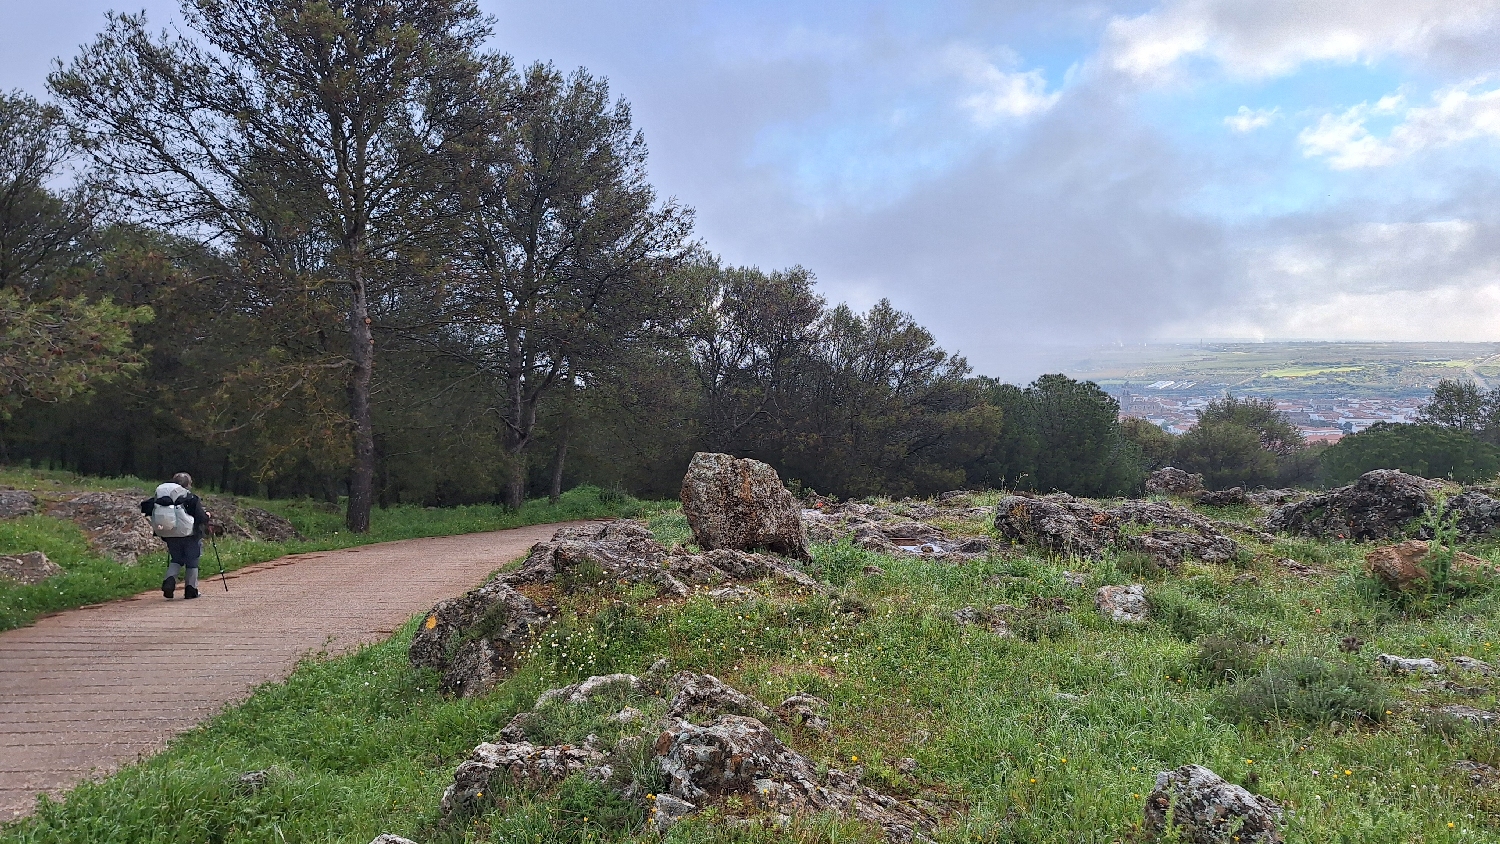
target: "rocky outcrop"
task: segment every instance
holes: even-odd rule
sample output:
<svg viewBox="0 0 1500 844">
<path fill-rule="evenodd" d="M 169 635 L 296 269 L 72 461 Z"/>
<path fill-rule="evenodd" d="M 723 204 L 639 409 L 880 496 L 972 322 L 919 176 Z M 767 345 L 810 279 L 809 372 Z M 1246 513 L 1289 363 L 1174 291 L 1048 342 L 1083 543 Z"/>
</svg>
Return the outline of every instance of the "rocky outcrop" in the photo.
<svg viewBox="0 0 1500 844">
<path fill-rule="evenodd" d="M 441 674 L 440 689 L 446 694 L 462 697 L 470 697 L 485 693 L 514 671 L 521 653 L 550 620 L 536 604 L 504 582 L 494 581 L 458 597 L 445 600 L 435 605 L 420 624 L 407 653 L 413 667 L 434 669 Z"/>
<path fill-rule="evenodd" d="M 606 757 L 604 753 L 585 746 L 564 745 L 545 747 L 522 742 L 480 743 L 455 771 L 454 783 L 445 790 L 440 805 L 443 815 L 472 810 L 478 806 L 483 794 L 501 783 L 530 788 L 546 788 L 577 772 L 589 772 L 599 779 L 608 779 L 610 773 L 601 767 Z M 502 776 L 501 782 L 492 782 L 497 775 Z"/>
<path fill-rule="evenodd" d="M 513 586 L 552 584 L 565 593 L 601 587 L 607 584 L 646 584 L 656 588 L 658 594 L 685 596 L 691 591 L 662 566 L 667 553 L 644 524 L 626 520 L 558 529 L 550 542 L 536 544 L 518 569 L 500 576 L 500 581 Z"/>
<path fill-rule="evenodd" d="M 1407 658 L 1391 654 L 1379 654 L 1376 661 L 1387 670 L 1394 674 L 1438 674 L 1444 671 L 1443 667 L 1431 658 Z"/>
<path fill-rule="evenodd" d="M 34 494 L 27 490 L 5 489 L 0 489 L 0 519 L 6 519 L 17 518 L 36 514 L 38 501 Z"/>
<path fill-rule="evenodd" d="M 592 676 L 578 683 L 545 691 L 538 698 L 535 706 L 536 710 L 555 703 L 572 704 L 585 703 L 598 694 L 617 691 L 640 692 L 643 688 L 643 684 L 639 677 L 630 674 L 616 673 L 616 674 Z"/>
<path fill-rule="evenodd" d="M 1233 487 L 1225 490 L 1215 491 L 1206 491 L 1196 496 L 1196 503 L 1201 505 L 1214 506 L 1244 505 L 1248 503 L 1248 498 L 1245 490 L 1241 487 Z"/>
<path fill-rule="evenodd" d="M 1278 828 L 1282 810 L 1275 802 L 1227 782 L 1206 767 L 1191 764 L 1158 774 L 1154 790 L 1148 795 L 1144 812 L 1144 824 L 1147 831 L 1158 836 L 1166 834 L 1168 825 L 1173 827 L 1180 840 L 1197 844 L 1228 844 L 1232 841 L 1247 844 L 1278 844 L 1283 840 Z"/>
<path fill-rule="evenodd" d="M 1461 704 L 1452 704 L 1438 707 L 1433 711 L 1443 716 L 1461 721 L 1480 728 L 1488 728 L 1500 726 L 1500 713 Z"/>
<path fill-rule="evenodd" d="M 1037 498 L 1006 496 L 996 506 L 995 527 L 1003 539 L 1035 547 L 1057 554 L 1090 558 L 1099 558 L 1107 546 L 1119 537 L 1119 521 L 1105 511 L 1064 494 Z"/>
<path fill-rule="evenodd" d="M 775 470 L 765 463 L 723 454 L 700 452 L 694 456 L 682 484 L 681 501 L 696 542 L 705 551 L 720 549 L 747 551 L 763 550 L 803 560 L 809 559 L 806 536 L 797 502 L 782 484 Z"/>
<path fill-rule="evenodd" d="M 267 542 L 280 542 L 301 541 L 305 539 L 286 518 L 263 509 L 245 505 L 233 498 L 217 496 L 203 496 L 204 507 L 210 512 L 213 522 L 223 528 L 226 535 Z"/>
<path fill-rule="evenodd" d="M 406 838 L 392 834 L 382 834 L 373 839 L 369 844 L 417 844 Z"/>
<path fill-rule="evenodd" d="M 1148 494 L 1193 497 L 1204 491 L 1202 474 L 1191 474 L 1173 467 L 1165 467 L 1152 472 L 1145 483 L 1145 489 Z"/>
<path fill-rule="evenodd" d="M 1095 601 L 1096 607 L 1104 617 L 1116 623 L 1137 624 L 1146 622 L 1150 616 L 1150 610 L 1143 585 L 1133 584 L 1125 586 L 1112 585 L 1100 587 L 1096 592 Z"/>
<path fill-rule="evenodd" d="M 672 796 L 694 805 L 719 796 L 749 797 L 758 808 L 786 816 L 830 812 L 879 826 L 891 842 L 908 842 L 934 825 L 932 819 L 917 808 L 858 784 L 858 776 L 832 769 L 822 776 L 810 760 L 786 746 L 759 720 L 728 714 L 703 727 L 680 721 L 660 734 L 654 748 L 661 770 L 669 777 Z"/>
<path fill-rule="evenodd" d="M 1272 531 L 1319 538 L 1364 541 L 1398 538 L 1412 521 L 1428 514 L 1435 507 L 1431 490 L 1440 486 L 1437 482 L 1406 474 L 1396 470 L 1374 470 L 1363 475 L 1353 484 L 1277 508 L 1266 519 L 1266 527 Z"/>
<path fill-rule="evenodd" d="M 801 726 L 819 733 L 827 733 L 831 728 L 831 722 L 823 715 L 829 706 L 828 702 L 816 696 L 805 693 L 799 693 L 786 698 L 775 710 L 783 722 L 797 726 Z"/>
<path fill-rule="evenodd" d="M 47 579 L 64 573 L 63 569 L 57 564 L 53 562 L 40 550 L 13 556 L 0 556 L 0 579 L 7 579 L 16 583 L 30 585 L 40 583 Z"/>
<path fill-rule="evenodd" d="M 1455 524 L 1461 537 L 1468 539 L 1478 539 L 1489 535 L 1500 528 L 1500 501 L 1479 490 L 1467 490 L 1448 499 L 1443 508 L 1442 518 Z"/>
<path fill-rule="evenodd" d="M 1212 521 L 1185 508 L 1169 504 L 1143 500 L 1127 501 L 1112 509 L 1104 509 L 1064 494 L 1037 498 L 1006 496 L 996 508 L 996 528 L 1002 537 L 1060 554 L 1097 559 L 1110 547 L 1144 553 L 1163 568 L 1176 571 L 1185 559 L 1197 559 L 1216 564 L 1229 562 L 1240 554 L 1239 544 L 1217 529 Z M 1123 533 L 1120 526 L 1130 524 L 1148 528 L 1144 533 Z"/>
<path fill-rule="evenodd" d="M 147 494 L 140 492 L 123 491 L 119 492 L 88 492 L 51 505 L 46 514 L 72 521 L 84 530 L 93 549 L 115 561 L 127 565 L 134 565 L 141 555 L 163 550 L 163 543 L 152 534 L 150 524 L 138 507 Z"/>
<path fill-rule="evenodd" d="M 712 675 L 682 671 L 675 674 L 666 685 L 673 692 L 667 715 L 672 718 L 693 721 L 707 721 L 726 714 L 732 714 L 767 720 L 773 717 L 770 709 L 754 698 L 724 683 Z"/>
</svg>

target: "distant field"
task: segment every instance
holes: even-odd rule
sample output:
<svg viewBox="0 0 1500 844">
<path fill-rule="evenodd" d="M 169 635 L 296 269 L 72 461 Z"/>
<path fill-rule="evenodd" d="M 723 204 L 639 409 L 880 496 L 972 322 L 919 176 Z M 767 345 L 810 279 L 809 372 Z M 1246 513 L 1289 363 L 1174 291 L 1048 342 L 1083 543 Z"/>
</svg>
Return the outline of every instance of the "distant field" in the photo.
<svg viewBox="0 0 1500 844">
<path fill-rule="evenodd" d="M 1171 344 L 1101 348 L 1082 355 L 1064 371 L 1071 376 L 1092 380 L 1114 391 L 1128 387 L 1137 389 L 1163 381 L 1193 382 L 1186 390 L 1198 394 L 1228 390 L 1236 394 L 1274 396 L 1286 398 L 1319 396 L 1374 397 L 1422 396 L 1442 378 L 1470 379 L 1487 388 L 1500 387 L 1500 343 L 1350 343 L 1268 342 L 1238 343 Z M 1160 391 L 1174 393 L 1176 385 Z"/>
</svg>

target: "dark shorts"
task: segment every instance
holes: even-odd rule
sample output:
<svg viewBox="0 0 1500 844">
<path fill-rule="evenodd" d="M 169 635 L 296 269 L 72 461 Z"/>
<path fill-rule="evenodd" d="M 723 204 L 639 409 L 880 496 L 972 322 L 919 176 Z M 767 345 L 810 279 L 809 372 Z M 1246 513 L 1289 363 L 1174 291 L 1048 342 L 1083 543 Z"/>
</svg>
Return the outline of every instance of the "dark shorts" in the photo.
<svg viewBox="0 0 1500 844">
<path fill-rule="evenodd" d="M 175 537 L 163 538 L 169 552 L 169 561 L 180 565 L 184 568 L 198 568 L 202 550 L 202 541 L 200 537 L 191 536 L 189 537 Z"/>
</svg>

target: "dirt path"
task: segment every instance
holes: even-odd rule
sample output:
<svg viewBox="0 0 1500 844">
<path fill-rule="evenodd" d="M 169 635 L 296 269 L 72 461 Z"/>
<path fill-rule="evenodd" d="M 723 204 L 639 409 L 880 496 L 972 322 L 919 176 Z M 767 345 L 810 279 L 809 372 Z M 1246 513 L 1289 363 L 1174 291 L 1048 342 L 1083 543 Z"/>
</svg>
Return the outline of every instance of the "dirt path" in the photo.
<svg viewBox="0 0 1500 844">
<path fill-rule="evenodd" d="M 165 600 L 159 591 L 49 616 L 31 627 L 0 633 L 0 822 L 31 812 L 38 793 L 60 794 L 84 778 L 100 776 L 162 748 L 171 737 L 243 699 L 259 684 L 284 678 L 304 654 L 322 649 L 338 652 L 383 639 L 413 615 L 480 583 L 490 572 L 525 553 L 533 543 L 549 538 L 559 525 L 542 525 L 505 531 L 394 542 L 292 556 L 244 568 L 229 575 L 229 593 L 220 585 L 210 553 L 205 559 L 199 600 Z"/>
</svg>

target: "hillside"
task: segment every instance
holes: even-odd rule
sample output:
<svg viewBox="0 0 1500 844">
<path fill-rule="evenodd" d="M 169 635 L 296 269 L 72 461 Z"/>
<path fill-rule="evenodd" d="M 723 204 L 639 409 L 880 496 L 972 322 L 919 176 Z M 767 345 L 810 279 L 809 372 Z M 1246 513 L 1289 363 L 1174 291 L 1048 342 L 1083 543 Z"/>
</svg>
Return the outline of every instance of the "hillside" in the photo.
<svg viewBox="0 0 1500 844">
<path fill-rule="evenodd" d="M 1215 508 L 1181 496 L 1123 503 L 975 494 L 903 502 L 808 500 L 801 516 L 813 541 L 809 561 L 695 549 L 687 518 L 678 511 L 559 536 L 465 601 L 440 605 L 386 642 L 342 659 L 314 661 L 156 756 L 97 785 L 85 785 L 0 835 L 2 841 L 367 841 L 384 832 L 421 842 L 650 841 L 697 776 L 672 754 L 691 737 L 748 721 L 710 718 L 724 711 L 757 716 L 759 746 L 780 748 L 765 785 L 740 793 L 729 773 L 665 833 L 668 841 L 900 841 L 902 828 L 936 841 L 1112 842 L 1149 840 L 1144 813 L 1160 773 L 1198 764 L 1278 806 L 1286 841 L 1478 841 L 1500 834 L 1500 749 L 1489 721 L 1498 705 L 1491 666 L 1500 632 L 1492 570 L 1497 548 L 1460 509 L 1488 497 L 1399 477 L 1377 490 L 1392 505 L 1336 525 L 1352 499 L 1270 495 Z M 1405 589 L 1391 589 L 1366 569 L 1369 530 L 1401 535 L 1434 527 L 1451 544 L 1459 523 L 1468 567 Z M 543 610 L 529 638 L 513 639 L 517 614 L 484 615 L 479 595 L 519 595 Z M 438 670 L 412 668 L 407 647 L 442 633 Z M 1144 605 L 1099 606 L 1127 583 L 1143 586 Z M 491 675 L 458 665 L 474 647 L 494 649 Z M 489 620 L 449 629 L 465 611 Z M 615 672 L 633 676 L 569 686 Z M 486 779 L 497 764 L 515 776 Z"/>
</svg>

